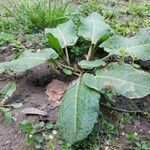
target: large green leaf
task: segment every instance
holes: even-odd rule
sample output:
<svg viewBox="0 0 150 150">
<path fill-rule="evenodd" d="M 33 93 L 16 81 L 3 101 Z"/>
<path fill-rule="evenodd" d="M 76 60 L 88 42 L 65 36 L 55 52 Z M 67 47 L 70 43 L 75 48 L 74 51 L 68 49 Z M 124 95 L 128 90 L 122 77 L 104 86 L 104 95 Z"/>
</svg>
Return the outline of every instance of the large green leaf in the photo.
<svg viewBox="0 0 150 150">
<path fill-rule="evenodd" d="M 88 17 L 84 18 L 81 20 L 81 24 L 79 28 L 79 34 L 78 32 L 79 36 L 80 36 L 84 37 L 87 41 L 91 41 L 93 43 L 91 44 L 96 44 L 99 40 L 104 38 L 108 36 L 110 34 L 110 30 L 111 30 L 110 26 L 108 25 L 104 22 L 104 18 L 98 13 L 96 12 L 92 12 L 94 13 L 91 13 Z"/>
<path fill-rule="evenodd" d="M 68 89 L 63 98 L 63 103 L 62 103 L 58 117 L 58 126 L 60 130 L 63 134 L 64 138 L 71 144 L 75 143 L 82 140 L 86 137 L 91 133 L 95 122 L 96 122 L 96 118 L 98 117 L 99 106 L 99 102 L 100 94 L 95 91 L 87 87 L 84 83 L 82 79 L 78 79 L 77 81 L 73 82 L 69 88 Z"/>
<path fill-rule="evenodd" d="M 91 69 L 102 66 L 105 66 L 107 64 L 105 62 L 99 59 L 97 59 L 93 61 L 85 60 L 80 61 L 78 64 L 82 69 Z"/>
<path fill-rule="evenodd" d="M 114 36 L 110 38 L 99 46 L 102 47 L 106 50 L 104 51 L 106 51 L 110 53 L 110 54 L 114 54 L 121 55 L 120 51 L 121 49 L 125 49 L 125 52 L 129 54 L 130 55 L 134 55 L 139 59 L 146 60 L 150 60 L 150 28 L 147 28 L 140 30 L 140 32 L 136 35 L 132 37 L 128 38 L 119 36 Z"/>
<path fill-rule="evenodd" d="M 28 50 L 26 50 L 16 59 L 9 62 L 6 62 L 0 63 L 0 73 L 4 72 L 5 71 L 9 71 L 7 70 L 17 73 L 23 72 L 25 71 L 32 68 L 44 63 L 50 59 L 54 59 L 58 58 L 58 54 L 52 49 L 45 49 L 40 52 L 38 52 L 34 53 Z"/>
<path fill-rule="evenodd" d="M 77 42 L 78 36 L 77 38 L 77 33 L 76 28 L 73 22 L 73 20 L 72 22 L 71 20 L 67 22 L 57 26 L 56 28 L 47 28 L 45 29 L 45 33 L 49 35 L 49 41 L 52 47 L 53 47 L 58 50 L 58 49 L 63 48 L 67 46 L 72 46 Z"/>
<path fill-rule="evenodd" d="M 146 72 L 135 69 L 134 67 L 128 64 L 118 63 L 112 63 L 114 64 L 110 64 L 107 68 L 102 69 L 98 69 L 96 72 L 96 76 L 89 74 L 85 74 L 84 76 L 84 80 L 87 86 L 94 89 L 98 91 L 102 91 L 103 88 L 107 86 L 115 88 L 116 92 L 128 98 L 140 98 L 150 94 L 150 74 Z"/>
</svg>

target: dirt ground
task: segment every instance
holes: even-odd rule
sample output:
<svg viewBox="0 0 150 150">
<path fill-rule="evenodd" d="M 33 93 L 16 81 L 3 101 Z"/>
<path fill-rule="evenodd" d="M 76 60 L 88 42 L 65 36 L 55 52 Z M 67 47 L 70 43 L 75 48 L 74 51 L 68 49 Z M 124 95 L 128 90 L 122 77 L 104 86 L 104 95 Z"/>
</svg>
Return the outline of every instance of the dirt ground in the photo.
<svg viewBox="0 0 150 150">
<path fill-rule="evenodd" d="M 40 118 L 37 116 L 26 116 L 20 112 L 24 109 L 31 107 L 37 108 L 48 112 L 48 118 L 51 122 L 51 116 L 53 118 L 53 113 L 56 112 L 55 109 L 55 104 L 51 102 L 49 102 L 47 97 L 45 93 L 45 87 L 41 87 L 46 83 L 41 82 L 40 84 L 40 78 L 47 78 L 47 83 L 51 82 L 52 78 L 50 72 L 47 71 L 47 66 L 41 66 L 40 68 L 36 69 L 35 69 L 28 74 L 29 73 L 26 73 L 21 76 L 11 79 L 17 83 L 17 90 L 13 96 L 14 97 L 10 98 L 9 103 L 14 102 L 22 102 L 23 104 L 22 108 L 17 109 L 13 109 L 12 112 L 14 120 L 13 126 L 8 126 L 5 122 L 1 120 L 0 125 L 0 150 L 33 150 L 33 148 L 32 147 L 27 145 L 25 141 L 25 137 L 24 136 L 17 127 L 18 123 L 19 123 L 25 119 L 27 119 L 33 122 L 39 121 L 41 119 L 46 119 L 44 118 Z M 0 81 L 0 88 L 4 85 L 9 81 L 11 81 L 9 79 L 3 80 L 4 76 L 0 78 L 3 81 Z M 47 72 L 44 71 L 43 73 L 44 67 L 46 71 Z M 36 81 L 31 79 L 35 79 L 36 76 Z M 41 77 L 38 77 L 40 73 Z M 52 122 L 55 122 L 55 120 L 52 120 Z M 44 75 L 41 75 L 41 71 L 42 73 Z M 48 76 L 50 77 L 45 77 Z"/>
<path fill-rule="evenodd" d="M 12 110 L 13 119 L 14 121 L 12 126 L 8 126 L 3 120 L 3 118 L 0 118 L 0 150 L 34 150 L 34 148 L 26 143 L 25 139 L 25 135 L 21 133 L 20 129 L 17 127 L 20 122 L 24 120 L 28 120 L 32 122 L 45 121 L 49 121 L 53 123 L 56 123 L 56 118 L 59 106 L 59 105 L 53 102 L 48 100 L 48 98 L 45 93 L 46 89 L 46 85 L 50 83 L 53 79 L 63 80 L 63 82 L 68 82 L 73 79 L 60 75 L 57 71 L 57 73 L 51 70 L 47 63 L 31 70 L 27 71 L 21 75 L 17 75 L 13 76 L 4 74 L 0 75 L 0 89 L 6 84 L 10 81 L 12 81 L 16 82 L 17 86 L 17 90 L 9 100 L 8 103 L 10 104 L 13 102 L 22 102 L 23 104 L 22 108 Z M 29 107 L 33 107 L 44 111 L 48 113 L 47 117 L 41 117 L 33 115 L 27 116 L 22 113 L 22 111 L 26 108 L 31 108 Z M 0 62 L 4 61 L 9 60 L 12 53 L 11 48 L 8 44 L 8 46 L 4 51 L 0 53 Z"/>
</svg>

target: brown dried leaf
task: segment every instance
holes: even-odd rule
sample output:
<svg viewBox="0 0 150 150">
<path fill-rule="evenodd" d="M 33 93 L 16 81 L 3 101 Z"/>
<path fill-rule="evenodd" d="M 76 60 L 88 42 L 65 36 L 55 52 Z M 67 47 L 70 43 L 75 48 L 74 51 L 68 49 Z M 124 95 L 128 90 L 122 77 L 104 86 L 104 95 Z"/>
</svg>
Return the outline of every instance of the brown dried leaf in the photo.
<svg viewBox="0 0 150 150">
<path fill-rule="evenodd" d="M 46 95 L 47 95 L 49 100 L 52 101 L 59 101 L 62 97 L 63 96 L 66 89 L 68 85 L 61 81 L 54 79 L 56 80 L 54 80 L 49 84 L 47 85 L 46 90 Z"/>
<path fill-rule="evenodd" d="M 27 108 L 22 111 L 23 114 L 32 115 L 38 115 L 43 116 L 47 116 L 47 112 L 39 110 L 39 109 L 31 107 L 32 108 Z"/>
</svg>

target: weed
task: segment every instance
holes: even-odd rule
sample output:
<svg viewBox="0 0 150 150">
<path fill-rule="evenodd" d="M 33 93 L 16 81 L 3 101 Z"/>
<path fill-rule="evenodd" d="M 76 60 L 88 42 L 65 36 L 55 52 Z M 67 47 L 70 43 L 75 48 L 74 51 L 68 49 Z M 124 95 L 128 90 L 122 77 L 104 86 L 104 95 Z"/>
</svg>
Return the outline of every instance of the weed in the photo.
<svg viewBox="0 0 150 150">
<path fill-rule="evenodd" d="M 53 130 L 53 124 L 49 123 L 47 123 L 41 122 L 35 125 L 34 125 L 30 122 L 26 120 L 22 121 L 19 125 L 19 127 L 26 135 L 26 139 L 29 144 L 33 144 L 34 145 L 36 149 L 40 149 L 44 147 L 46 147 L 42 144 L 47 145 L 47 149 L 50 150 L 54 150 L 55 148 L 56 143 L 55 142 L 54 136 L 56 136 L 57 132 L 56 130 Z"/>
<path fill-rule="evenodd" d="M 148 150 L 150 148 L 150 144 L 149 141 L 147 141 L 140 139 L 137 133 L 135 132 L 136 133 L 130 132 L 126 133 L 125 135 L 127 139 L 130 143 L 132 146 L 133 144 L 134 149 L 138 150 L 142 150 L 140 149 L 144 150 Z"/>
<path fill-rule="evenodd" d="M 137 29 L 142 28 L 149 27 L 150 21 L 149 17 L 150 4 L 145 2 L 144 2 L 140 4 L 132 0 L 129 0 L 131 1 L 125 3 L 117 1 L 107 1 L 109 0 L 102 1 L 98 0 L 90 1 L 90 0 L 85 4 L 83 3 L 80 8 L 79 11 L 81 15 L 87 15 L 91 13 L 92 11 L 96 11 L 102 14 L 104 14 L 103 15 L 108 23 L 117 31 L 123 35 L 129 35 L 134 34 L 139 30 Z"/>
<path fill-rule="evenodd" d="M 1 91 L 0 94 L 0 113 L 3 114 L 4 114 L 5 119 L 8 124 L 12 124 L 12 115 L 10 111 L 10 108 L 18 108 L 22 106 L 22 103 L 19 103 L 7 104 L 8 99 L 10 98 L 16 89 L 16 86 L 14 82 L 11 82 L 6 85 L 4 87 Z"/>
<path fill-rule="evenodd" d="M 9 9 L 7 6 L 6 11 L 12 14 L 9 14 L 16 18 L 17 23 L 22 25 L 26 27 L 28 27 L 28 29 L 34 31 L 39 32 L 39 30 L 43 30 L 46 27 L 53 27 L 57 25 L 58 24 L 62 23 L 67 20 L 68 20 L 69 16 L 68 5 L 68 3 L 63 3 L 62 1 L 53 3 L 50 1 L 46 0 L 40 1 L 42 0 L 34 1 L 27 0 L 23 1 L 16 1 L 13 6 L 11 11 L 10 7 Z"/>
</svg>

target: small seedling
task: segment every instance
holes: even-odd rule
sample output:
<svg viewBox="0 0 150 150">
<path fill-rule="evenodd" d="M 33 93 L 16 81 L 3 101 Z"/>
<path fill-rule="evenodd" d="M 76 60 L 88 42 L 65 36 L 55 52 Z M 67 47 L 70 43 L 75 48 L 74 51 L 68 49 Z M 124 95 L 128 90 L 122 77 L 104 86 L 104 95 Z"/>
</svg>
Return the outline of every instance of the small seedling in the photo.
<svg viewBox="0 0 150 150">
<path fill-rule="evenodd" d="M 0 92 L 0 113 L 4 114 L 5 119 L 8 124 L 12 124 L 12 115 L 10 111 L 11 108 L 18 108 L 22 106 L 22 103 L 17 103 L 9 104 L 8 106 L 7 102 L 8 100 L 12 95 L 15 91 L 16 89 L 16 84 L 13 82 L 9 82 L 11 83 L 6 84 L 2 90 Z"/>
<path fill-rule="evenodd" d="M 53 124 L 49 123 L 47 123 L 41 122 L 35 125 L 34 125 L 30 122 L 26 120 L 22 121 L 19 125 L 19 127 L 26 135 L 26 139 L 29 144 L 33 144 L 36 149 L 40 149 L 44 146 L 42 145 L 48 143 L 47 146 L 48 147 L 55 147 L 54 142 L 54 136 L 56 136 L 57 132 L 56 130 L 53 130 Z"/>
<path fill-rule="evenodd" d="M 149 141 L 147 141 L 140 139 L 139 135 L 135 132 L 136 133 L 132 132 L 128 132 L 130 133 L 126 133 L 125 135 L 127 139 L 133 146 L 136 150 L 146 150 L 150 149 L 150 145 Z"/>
</svg>

